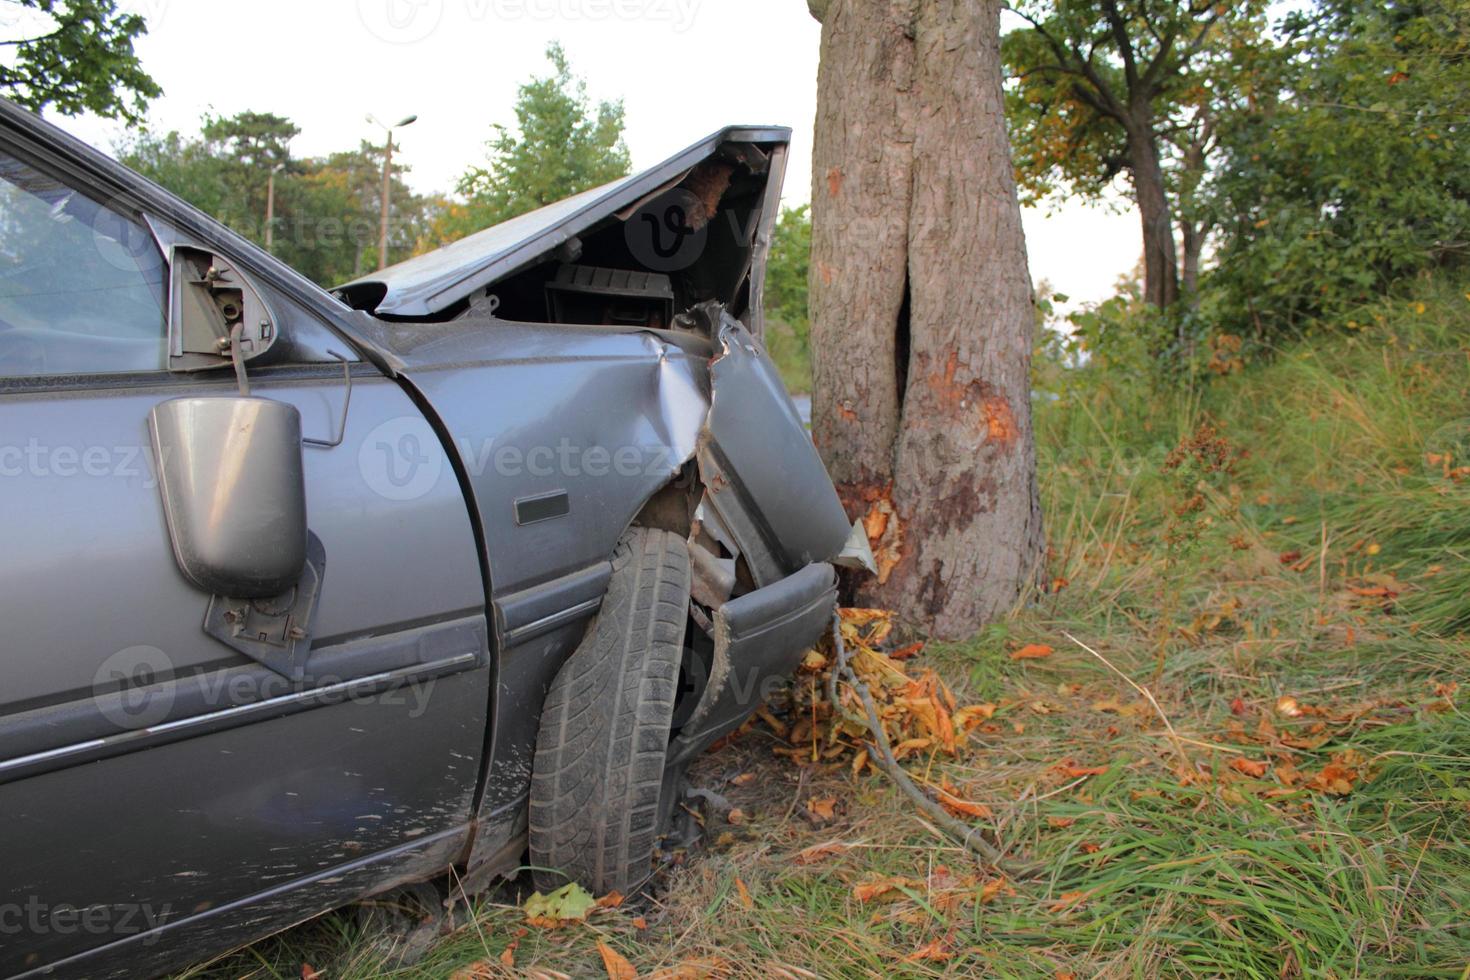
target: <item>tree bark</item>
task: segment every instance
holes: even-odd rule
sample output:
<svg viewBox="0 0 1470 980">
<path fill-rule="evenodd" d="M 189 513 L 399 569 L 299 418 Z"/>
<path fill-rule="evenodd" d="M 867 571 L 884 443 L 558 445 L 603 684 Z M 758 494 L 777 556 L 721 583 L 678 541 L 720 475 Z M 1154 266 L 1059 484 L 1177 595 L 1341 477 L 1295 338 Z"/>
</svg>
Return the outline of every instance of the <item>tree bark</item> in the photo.
<svg viewBox="0 0 1470 980">
<path fill-rule="evenodd" d="M 851 516 L 864 518 L 880 568 L 878 576 L 856 582 L 854 601 L 894 608 L 908 624 L 939 638 L 962 638 L 1011 606 L 1038 581 L 1044 548 L 1032 440 L 1029 372 L 1033 325 L 1032 293 L 1003 113 L 999 51 L 999 0 L 829 0 L 824 10 L 814 165 L 811 289 L 815 437 Z"/>
<path fill-rule="evenodd" d="M 1142 223 L 1145 280 L 1144 291 L 1146 301 L 1161 309 L 1173 305 L 1179 297 L 1178 264 L 1171 212 L 1168 203 L 1156 137 L 1149 120 L 1141 120 L 1129 125 L 1128 148 L 1131 174 Z"/>
</svg>

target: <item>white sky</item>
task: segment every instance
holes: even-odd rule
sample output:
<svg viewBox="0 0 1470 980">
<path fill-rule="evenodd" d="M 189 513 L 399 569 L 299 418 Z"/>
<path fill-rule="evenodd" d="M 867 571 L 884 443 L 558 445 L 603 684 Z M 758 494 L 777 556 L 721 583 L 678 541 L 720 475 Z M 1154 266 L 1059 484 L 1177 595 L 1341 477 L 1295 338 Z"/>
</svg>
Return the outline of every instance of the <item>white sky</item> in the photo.
<svg viewBox="0 0 1470 980">
<path fill-rule="evenodd" d="M 548 41 L 559 40 L 594 99 L 623 98 L 627 114 L 626 137 L 636 169 L 647 167 L 727 123 L 774 123 L 793 127 L 793 157 L 785 189 L 788 204 L 809 199 L 819 29 L 802 0 L 123 0 L 119 5 L 145 15 L 150 32 L 137 46 L 143 64 L 165 91 L 149 110 L 152 129 L 194 132 L 205 111 L 228 115 L 250 108 L 289 116 L 302 130 L 292 149 L 300 157 L 354 147 L 362 137 L 381 141 L 381 132 L 363 119 L 368 112 L 390 122 L 415 112 L 420 119 L 401 133 L 394 158 L 412 167 L 407 181 L 418 191 L 448 191 L 468 163 L 481 161 L 491 122 L 513 123 L 512 106 L 518 84 L 549 69 L 543 53 Z M 1135 266 L 1140 249 L 1139 221 L 1130 210 L 1115 213 L 1068 202 L 1051 214 L 1029 208 L 1024 215 L 1033 280 L 1046 279 L 1075 301 L 1105 299 L 1118 276 Z M 53 118 L 77 135 L 107 150 L 118 141 L 122 127 L 101 120 Z M 14 36 L 18 25 L 0 23 L 0 37 Z"/>
</svg>

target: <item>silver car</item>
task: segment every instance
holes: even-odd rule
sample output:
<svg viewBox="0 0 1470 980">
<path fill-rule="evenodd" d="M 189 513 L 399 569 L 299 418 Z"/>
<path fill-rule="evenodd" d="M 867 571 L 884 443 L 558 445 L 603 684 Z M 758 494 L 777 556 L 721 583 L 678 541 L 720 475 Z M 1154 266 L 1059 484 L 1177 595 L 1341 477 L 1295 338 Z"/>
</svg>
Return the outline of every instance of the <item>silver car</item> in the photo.
<svg viewBox="0 0 1470 980">
<path fill-rule="evenodd" d="M 329 293 L 179 200 L 12 104 L 0 102 L 0 507 L 7 529 L 0 573 L 4 681 L 0 696 L 0 976 L 153 974 L 271 933 L 335 907 L 455 868 L 471 890 L 528 861 L 543 888 L 574 879 L 595 891 L 635 890 L 647 880 L 691 759 L 742 722 L 830 622 L 837 563 L 869 560 L 762 345 L 762 279 L 787 155 L 787 130 L 728 127 L 650 170 L 507 222 Z"/>
</svg>

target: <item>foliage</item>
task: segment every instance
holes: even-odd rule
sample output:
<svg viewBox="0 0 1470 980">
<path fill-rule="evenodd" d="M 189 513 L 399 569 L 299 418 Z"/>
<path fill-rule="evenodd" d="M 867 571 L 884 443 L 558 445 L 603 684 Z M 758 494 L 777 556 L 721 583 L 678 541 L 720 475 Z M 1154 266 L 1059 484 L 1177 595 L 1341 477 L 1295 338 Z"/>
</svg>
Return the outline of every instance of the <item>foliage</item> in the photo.
<svg viewBox="0 0 1470 980">
<path fill-rule="evenodd" d="M 288 119 L 272 114 L 246 111 L 230 117 L 206 116 L 199 137 L 186 137 L 174 131 L 162 136 L 143 130 L 119 150 L 122 161 L 257 243 L 264 245 L 266 204 L 271 169 L 282 166 L 276 176 L 272 251 L 288 264 L 325 287 L 338 284 L 374 268 L 380 225 L 382 148 L 364 141 L 355 150 L 335 152 L 325 157 L 298 159 L 290 155 L 289 143 L 300 130 Z M 390 262 L 402 260 L 415 252 L 437 209 L 436 201 L 414 194 L 402 181 L 397 163 L 391 184 Z"/>
<path fill-rule="evenodd" d="M 810 326 L 807 297 L 807 286 L 811 246 L 811 227 L 809 204 L 794 208 L 783 208 L 774 231 L 766 275 L 765 307 L 767 318 L 766 346 L 790 391 L 805 393 L 811 390 Z"/>
<path fill-rule="evenodd" d="M 1169 306 L 1178 295 L 1178 268 L 1171 222 L 1178 223 L 1185 250 L 1185 292 L 1190 291 L 1209 224 L 1198 201 L 1222 123 L 1245 111 L 1260 77 L 1273 62 L 1261 0 L 1222 4 L 1149 0 L 1027 0 L 1010 8 L 1028 25 L 1004 36 L 1001 53 L 1011 80 L 1007 89 L 1007 114 L 1012 134 L 1018 182 L 1025 200 L 1033 202 L 1064 192 L 1096 200 L 1108 191 L 1116 174 L 1126 170 L 1131 178 L 1131 194 L 1143 217 L 1146 270 L 1145 297 L 1156 306 Z"/>
<path fill-rule="evenodd" d="M 487 142 L 488 164 L 469 168 L 460 179 L 457 190 L 465 202 L 452 205 L 434 226 L 434 241 L 441 244 L 627 175 L 632 162 L 623 139 L 624 112 L 621 100 L 591 104 L 584 80 L 575 76 L 560 44 L 552 43 L 545 53 L 554 70 L 550 75 L 535 78 L 519 87 L 515 108 L 516 128 L 494 124 L 494 136 Z"/>
<path fill-rule="evenodd" d="M 17 36 L 0 41 L 9 54 L 0 65 L 0 93 L 38 114 L 50 106 L 69 117 L 85 112 L 133 123 L 141 122 L 148 100 L 159 96 L 162 90 L 143 68 L 132 47 L 135 39 L 147 33 L 145 21 L 140 14 L 119 12 L 116 0 L 0 0 L 0 10 L 17 19 Z"/>
<path fill-rule="evenodd" d="M 1462 258 L 1470 246 L 1470 148 L 1464 122 L 1470 115 L 1470 4 L 1462 0 L 1324 0 L 1309 16 L 1297 15 L 1285 27 L 1294 58 L 1288 85 L 1268 110 L 1238 121 L 1223 134 L 1228 151 L 1213 204 L 1221 228 L 1217 267 L 1209 283 L 1220 307 L 1214 315 L 1240 332 L 1273 338 L 1302 329 L 1314 318 L 1334 315 L 1388 289 L 1393 283 L 1452 258 Z"/>
</svg>

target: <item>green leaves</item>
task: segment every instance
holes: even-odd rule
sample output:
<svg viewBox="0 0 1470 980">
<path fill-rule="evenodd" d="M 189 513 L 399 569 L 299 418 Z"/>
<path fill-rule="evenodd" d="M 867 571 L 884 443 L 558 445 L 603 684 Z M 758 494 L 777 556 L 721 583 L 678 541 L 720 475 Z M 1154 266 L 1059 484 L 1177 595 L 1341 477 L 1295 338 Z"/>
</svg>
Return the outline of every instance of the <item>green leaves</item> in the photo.
<svg viewBox="0 0 1470 980">
<path fill-rule="evenodd" d="M 495 124 L 486 165 L 470 167 L 461 178 L 457 189 L 467 203 L 448 209 L 434 229 L 440 244 L 627 175 L 632 162 L 623 139 L 624 112 L 621 100 L 591 104 L 584 81 L 574 75 L 560 44 L 552 43 L 545 52 L 555 71 L 547 76 L 534 78 L 520 87 L 515 107 L 516 128 Z"/>
<path fill-rule="evenodd" d="M 18 21 L 1 36 L 12 56 L 0 65 L 0 93 L 35 112 L 50 108 L 69 116 L 87 112 L 132 123 L 140 122 L 149 100 L 162 94 L 162 90 L 143 68 L 133 49 L 133 40 L 147 32 L 144 18 L 135 13 L 118 13 L 116 0 L 0 0 L 23 8 Z"/>
</svg>

